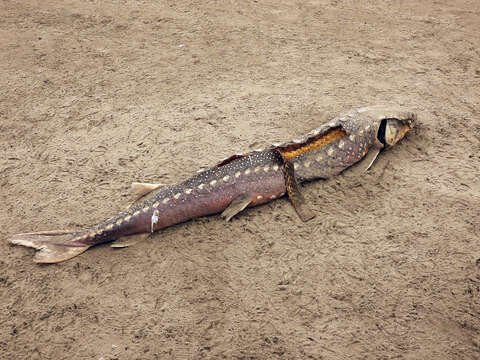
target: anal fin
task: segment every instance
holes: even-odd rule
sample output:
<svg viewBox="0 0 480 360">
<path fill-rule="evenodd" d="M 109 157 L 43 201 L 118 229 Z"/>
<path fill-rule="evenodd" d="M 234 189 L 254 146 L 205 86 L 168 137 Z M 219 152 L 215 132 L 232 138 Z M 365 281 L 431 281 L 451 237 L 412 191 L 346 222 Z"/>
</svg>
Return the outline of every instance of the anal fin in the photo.
<svg viewBox="0 0 480 360">
<path fill-rule="evenodd" d="M 222 212 L 221 216 L 224 217 L 227 222 L 231 220 L 231 218 L 245 209 L 252 201 L 252 196 L 248 194 L 244 194 L 240 195 L 232 201 L 226 209 Z"/>
<path fill-rule="evenodd" d="M 294 163 L 284 158 L 284 162 L 283 169 L 286 181 L 286 186 L 288 195 L 291 202 L 295 210 L 302 221 L 305 222 L 316 216 L 307 204 L 305 199 L 300 190 L 299 184 L 297 182 L 295 178 L 294 169 Z"/>
<path fill-rule="evenodd" d="M 122 237 L 113 242 L 110 246 L 113 248 L 123 248 L 127 247 L 132 246 L 145 239 L 151 234 L 147 233 L 141 233 L 143 234 L 138 234 L 127 236 Z"/>
</svg>

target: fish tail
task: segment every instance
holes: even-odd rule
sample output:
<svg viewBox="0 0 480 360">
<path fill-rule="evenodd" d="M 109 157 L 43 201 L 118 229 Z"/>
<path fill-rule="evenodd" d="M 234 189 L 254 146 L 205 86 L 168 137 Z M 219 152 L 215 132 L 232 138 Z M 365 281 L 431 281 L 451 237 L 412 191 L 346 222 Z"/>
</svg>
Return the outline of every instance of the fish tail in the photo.
<svg viewBox="0 0 480 360">
<path fill-rule="evenodd" d="M 91 245 L 87 245 L 77 242 L 80 238 L 84 237 L 83 233 L 77 231 L 60 230 L 56 231 L 50 231 L 31 233 L 26 233 L 14 235 L 9 238 L 9 242 L 16 245 L 21 245 L 34 248 L 38 250 L 33 260 L 38 263 L 58 263 L 72 258 L 86 251 Z"/>
</svg>

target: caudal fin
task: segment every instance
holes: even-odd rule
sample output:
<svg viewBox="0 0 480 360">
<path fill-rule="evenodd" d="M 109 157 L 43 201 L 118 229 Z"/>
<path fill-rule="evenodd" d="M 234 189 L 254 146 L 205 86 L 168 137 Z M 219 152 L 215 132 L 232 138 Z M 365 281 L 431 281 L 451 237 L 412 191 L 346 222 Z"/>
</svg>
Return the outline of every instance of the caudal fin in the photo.
<svg viewBox="0 0 480 360">
<path fill-rule="evenodd" d="M 14 235 L 8 240 L 13 244 L 20 245 L 34 248 L 38 251 L 33 260 L 38 263 L 58 263 L 72 258 L 82 253 L 88 249 L 91 245 L 79 246 L 73 243 L 78 235 L 78 232 L 73 232 L 62 230 L 58 231 L 51 231 L 32 233 L 26 233 Z"/>
</svg>

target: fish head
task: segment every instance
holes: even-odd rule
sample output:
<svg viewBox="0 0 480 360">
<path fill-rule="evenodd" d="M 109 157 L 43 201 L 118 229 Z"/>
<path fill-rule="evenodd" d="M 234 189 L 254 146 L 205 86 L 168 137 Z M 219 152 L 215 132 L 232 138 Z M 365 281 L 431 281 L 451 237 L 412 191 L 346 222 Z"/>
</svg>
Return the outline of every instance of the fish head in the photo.
<svg viewBox="0 0 480 360">
<path fill-rule="evenodd" d="M 384 126 L 385 130 L 384 134 L 378 134 L 376 136 L 381 138 L 382 135 L 386 146 L 393 146 L 404 137 L 407 132 L 411 130 L 415 126 L 416 118 L 414 115 L 413 117 L 401 118 L 392 118 L 384 119 L 385 124 Z"/>
<path fill-rule="evenodd" d="M 378 140 L 383 146 L 387 148 L 395 145 L 416 125 L 417 117 L 415 113 L 398 107 L 374 106 L 373 107 L 365 108 L 359 110 L 360 113 L 368 118 L 368 122 L 375 125 L 376 129 L 376 136 Z"/>
</svg>

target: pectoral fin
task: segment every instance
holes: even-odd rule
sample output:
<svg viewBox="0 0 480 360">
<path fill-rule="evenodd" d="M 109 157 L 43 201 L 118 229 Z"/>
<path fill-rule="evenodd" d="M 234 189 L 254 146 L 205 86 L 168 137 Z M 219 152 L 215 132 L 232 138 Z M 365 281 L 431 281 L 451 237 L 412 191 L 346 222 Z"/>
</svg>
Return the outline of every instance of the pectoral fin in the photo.
<svg viewBox="0 0 480 360">
<path fill-rule="evenodd" d="M 150 234 L 148 233 L 143 233 L 141 234 L 137 234 L 129 236 L 125 236 L 120 238 L 112 243 L 110 247 L 117 248 L 123 248 L 128 247 L 134 245 L 143 240 L 147 238 Z"/>
<path fill-rule="evenodd" d="M 252 201 L 252 196 L 248 194 L 243 194 L 234 199 L 229 205 L 222 213 L 221 216 L 224 217 L 227 222 L 231 220 L 232 217 L 239 213 L 247 207 Z"/>
<path fill-rule="evenodd" d="M 364 159 L 364 163 L 368 165 L 366 167 L 364 171 L 364 172 L 368 171 L 373 164 L 381 150 L 382 149 L 376 148 L 372 148 L 367 154 Z"/>
<path fill-rule="evenodd" d="M 375 161 L 379 154 L 384 147 L 380 144 L 374 144 L 368 151 L 360 161 L 355 164 L 345 173 L 347 177 L 356 178 L 360 177 L 363 175 L 369 170 Z"/>
<path fill-rule="evenodd" d="M 290 200 L 294 208 L 301 220 L 305 222 L 316 216 L 308 206 L 305 199 L 300 191 L 300 188 L 295 178 L 294 171 L 294 165 L 290 160 L 284 159 L 283 171 L 285 175 L 287 192 Z"/>
</svg>

